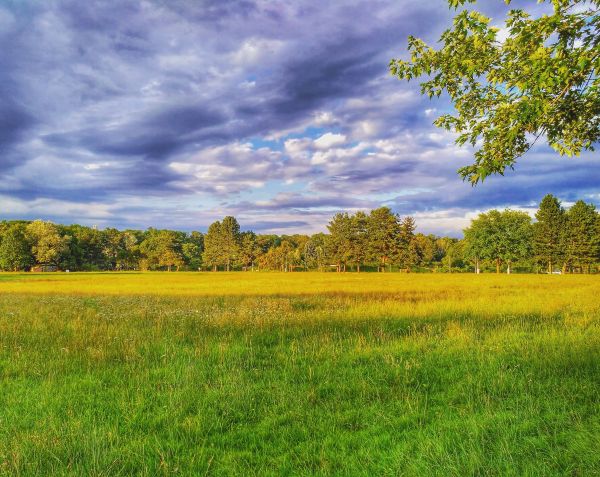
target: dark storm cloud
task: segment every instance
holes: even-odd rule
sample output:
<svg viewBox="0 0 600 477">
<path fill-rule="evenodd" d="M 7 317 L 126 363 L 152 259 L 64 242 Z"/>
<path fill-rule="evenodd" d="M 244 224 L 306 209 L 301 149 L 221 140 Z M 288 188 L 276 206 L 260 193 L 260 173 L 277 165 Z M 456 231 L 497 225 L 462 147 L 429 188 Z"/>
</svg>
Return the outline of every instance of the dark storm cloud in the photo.
<svg viewBox="0 0 600 477">
<path fill-rule="evenodd" d="M 598 193 L 598 177 L 600 177 L 600 158 L 589 153 L 579 158 L 569 160 L 562 158 L 549 159 L 550 152 L 543 146 L 523 159 L 516 167 L 516 171 L 507 171 L 506 177 L 489 177 L 485 182 L 474 187 L 464 182 L 460 188 L 450 181 L 443 185 L 433 194 L 429 191 L 419 191 L 396 199 L 390 203 L 400 212 L 408 214 L 417 212 L 436 211 L 451 209 L 462 209 L 466 211 L 482 210 L 505 207 L 535 207 L 547 193 L 552 193 L 564 201 L 573 202 L 582 198 L 588 201 L 600 205 Z"/>
<path fill-rule="evenodd" d="M 185 147 L 190 142 L 210 138 L 210 134 L 205 132 L 206 129 L 217 127 L 224 122 L 224 117 L 218 112 L 208 110 L 202 106 L 184 105 L 180 106 L 170 106 L 158 112 L 147 112 L 147 118 L 137 118 L 133 121 L 120 126 L 102 129 L 87 128 L 73 133 L 50 134 L 42 138 L 50 145 L 66 147 L 73 146 L 82 148 L 100 154 L 132 157 L 139 156 L 149 159 L 157 159 L 164 160 L 169 158 L 171 154 Z"/>
<path fill-rule="evenodd" d="M 4 165 L 9 165 L 4 162 L 10 159 L 10 153 L 13 147 L 24 137 L 26 132 L 35 124 L 35 120 L 30 113 L 25 110 L 22 106 L 12 101 L 9 96 L 9 92 L 0 90 L 0 120 L 0 168 Z"/>
</svg>

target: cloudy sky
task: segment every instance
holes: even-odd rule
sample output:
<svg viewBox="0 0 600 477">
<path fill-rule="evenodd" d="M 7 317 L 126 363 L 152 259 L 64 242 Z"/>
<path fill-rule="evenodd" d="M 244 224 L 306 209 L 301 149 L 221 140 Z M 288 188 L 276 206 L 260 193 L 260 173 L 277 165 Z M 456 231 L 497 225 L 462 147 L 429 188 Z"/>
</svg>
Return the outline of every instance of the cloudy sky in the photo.
<svg viewBox="0 0 600 477">
<path fill-rule="evenodd" d="M 389 75 L 387 65 L 391 57 L 404 57 L 409 33 L 434 42 L 453 18 L 444 0 L 356 0 L 323 2 L 315 0 L 190 0 L 106 1 L 0 0 L 0 218 L 38 218 L 91 225 L 144 228 L 148 226 L 205 230 L 209 223 L 226 215 L 236 215 L 244 229 L 282 233 L 322 231 L 333 213 L 387 205 L 400 214 L 415 215 L 420 231 L 458 235 L 471 216 L 494 207 L 533 208 L 546 192 L 556 194 L 567 204 L 580 198 L 599 204 L 600 159 L 597 153 L 574 159 L 560 158 L 545 146 L 537 147 L 505 177 L 494 178 L 474 188 L 457 177 L 456 169 L 471 162 L 472 151 L 453 146 L 453 137 L 432 126 L 434 118 L 449 107 L 445 101 L 421 98 L 418 83 L 403 83 Z M 506 11 L 502 1 L 486 1 L 487 12 L 500 24 Z"/>
</svg>

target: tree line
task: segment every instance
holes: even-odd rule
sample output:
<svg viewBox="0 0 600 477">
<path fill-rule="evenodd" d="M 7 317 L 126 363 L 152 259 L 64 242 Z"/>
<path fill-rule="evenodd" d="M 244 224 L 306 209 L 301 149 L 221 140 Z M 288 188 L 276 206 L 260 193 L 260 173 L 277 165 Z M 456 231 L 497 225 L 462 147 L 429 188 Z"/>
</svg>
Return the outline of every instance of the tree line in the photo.
<svg viewBox="0 0 600 477">
<path fill-rule="evenodd" d="M 493 210 L 474 218 L 461 239 L 417 233 L 413 217 L 400 217 L 385 206 L 368 212 L 340 213 L 333 216 L 327 227 L 328 233 L 284 235 L 262 234 L 241 230 L 235 217 L 229 216 L 210 225 L 206 233 L 159 229 L 135 230 L 99 229 L 78 225 L 62 225 L 44 221 L 0 221 L 0 269 L 4 271 L 36 270 L 41 263 L 61 270 L 83 271 L 152 270 L 271 270 L 288 271 L 309 270 L 332 271 L 374 271 L 505 272 L 597 272 L 600 262 L 600 216 L 593 205 L 579 200 L 567 211 L 556 197 L 548 195 L 542 200 L 533 222 L 528 213 L 512 210 Z"/>
</svg>

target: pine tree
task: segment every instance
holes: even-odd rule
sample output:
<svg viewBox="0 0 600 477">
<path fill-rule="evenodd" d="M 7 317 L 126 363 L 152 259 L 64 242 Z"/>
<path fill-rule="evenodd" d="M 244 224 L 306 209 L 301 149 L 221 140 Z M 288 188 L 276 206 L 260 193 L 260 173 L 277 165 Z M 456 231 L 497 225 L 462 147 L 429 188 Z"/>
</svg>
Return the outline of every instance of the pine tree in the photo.
<svg viewBox="0 0 600 477">
<path fill-rule="evenodd" d="M 336 213 L 327 226 L 329 233 L 327 241 L 327 248 L 328 256 L 335 262 L 338 272 L 345 268 L 346 261 L 350 258 L 352 245 L 352 220 L 347 213 Z"/>
<path fill-rule="evenodd" d="M 368 216 L 363 212 L 360 211 L 351 217 L 351 234 L 350 253 L 349 258 L 356 266 L 356 271 L 360 273 L 361 266 L 366 260 L 368 256 L 368 243 L 369 239 L 368 234 Z"/>
<path fill-rule="evenodd" d="M 227 216 L 222 220 L 220 228 L 220 243 L 222 260 L 225 265 L 226 271 L 230 271 L 232 265 L 236 260 L 238 256 L 240 248 L 240 227 L 238 221 L 233 216 Z"/>
<path fill-rule="evenodd" d="M 397 259 L 400 267 L 408 270 L 418 264 L 420 260 L 418 245 L 415 236 L 416 224 L 414 218 L 407 216 L 402 221 L 399 228 L 399 234 Z"/>
<path fill-rule="evenodd" d="M 368 223 L 369 249 L 369 253 L 372 259 L 377 262 L 380 270 L 385 271 L 386 266 L 391 265 L 390 261 L 397 251 L 400 232 L 400 228 L 398 218 L 388 207 L 383 207 L 372 210 L 369 216 Z"/>
<path fill-rule="evenodd" d="M 548 273 L 552 273 L 553 267 L 563 259 L 562 239 L 565 225 L 565 212 L 557 198 L 548 193 L 542 200 L 538 210 L 535 215 L 537 221 L 534 225 L 533 246 L 536 260 L 547 267 Z"/>
<path fill-rule="evenodd" d="M 217 271 L 218 267 L 221 263 L 221 223 L 218 220 L 210 225 L 204 239 L 204 251 L 202 257 L 203 263 L 210 267 L 212 267 L 213 271 Z"/>
<path fill-rule="evenodd" d="M 590 271 L 592 265 L 597 259 L 600 245 L 597 232 L 598 222 L 598 217 L 593 204 L 587 204 L 580 199 L 569 209 L 566 215 L 566 225 L 564 235 L 563 245 L 565 252 L 565 271 L 576 267 L 581 271 Z"/>
</svg>

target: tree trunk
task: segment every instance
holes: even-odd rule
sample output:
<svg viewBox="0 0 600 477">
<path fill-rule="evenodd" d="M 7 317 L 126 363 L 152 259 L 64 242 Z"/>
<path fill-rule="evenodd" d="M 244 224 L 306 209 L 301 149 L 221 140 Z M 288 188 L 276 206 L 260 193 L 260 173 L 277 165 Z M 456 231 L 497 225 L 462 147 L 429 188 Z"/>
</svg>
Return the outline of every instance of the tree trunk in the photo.
<svg viewBox="0 0 600 477">
<path fill-rule="evenodd" d="M 357 273 L 360 273 L 360 263 L 357 263 Z"/>
<path fill-rule="evenodd" d="M 548 263 L 548 273 L 551 274 L 552 274 L 553 270 L 553 266 L 551 258 Z"/>
<path fill-rule="evenodd" d="M 476 274 L 480 274 L 479 261 L 478 257 L 476 260 L 475 271 Z"/>
<path fill-rule="evenodd" d="M 507 272 L 505 273 L 510 274 L 511 274 L 511 265 L 510 260 L 507 264 Z"/>
<path fill-rule="evenodd" d="M 499 274 L 500 272 L 500 260 L 498 257 L 496 260 L 496 273 Z"/>
</svg>

